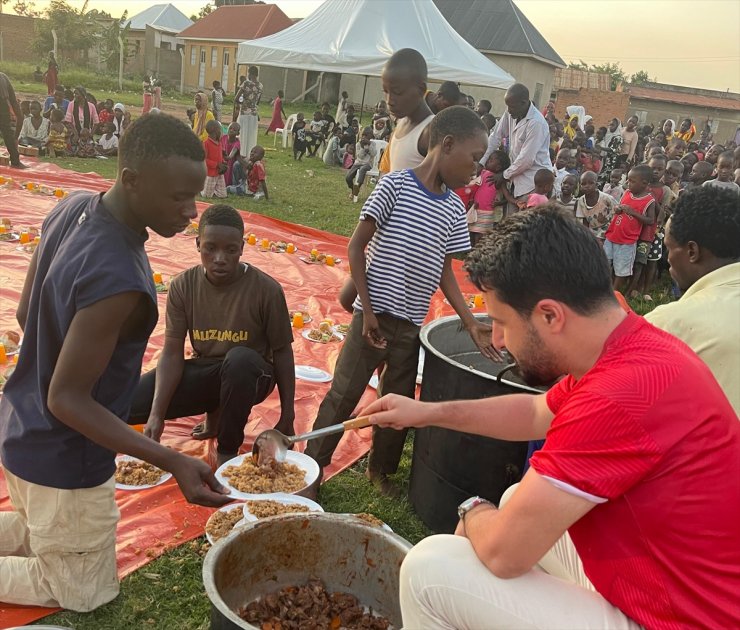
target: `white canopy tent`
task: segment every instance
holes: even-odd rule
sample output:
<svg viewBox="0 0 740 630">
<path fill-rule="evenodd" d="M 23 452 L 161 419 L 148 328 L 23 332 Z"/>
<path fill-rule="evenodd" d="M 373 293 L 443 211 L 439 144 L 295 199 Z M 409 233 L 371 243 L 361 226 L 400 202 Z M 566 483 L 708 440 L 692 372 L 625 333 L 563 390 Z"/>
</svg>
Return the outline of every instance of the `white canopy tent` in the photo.
<svg viewBox="0 0 740 630">
<path fill-rule="evenodd" d="M 403 48 L 417 49 L 426 59 L 430 79 L 506 89 L 514 83 L 515 79 L 469 44 L 451 27 L 431 0 L 327 0 L 305 19 L 286 29 L 270 36 L 240 43 L 237 56 L 237 63 L 292 68 L 313 71 L 352 74 L 377 77 L 381 75 L 384 64 L 394 52 Z"/>
</svg>

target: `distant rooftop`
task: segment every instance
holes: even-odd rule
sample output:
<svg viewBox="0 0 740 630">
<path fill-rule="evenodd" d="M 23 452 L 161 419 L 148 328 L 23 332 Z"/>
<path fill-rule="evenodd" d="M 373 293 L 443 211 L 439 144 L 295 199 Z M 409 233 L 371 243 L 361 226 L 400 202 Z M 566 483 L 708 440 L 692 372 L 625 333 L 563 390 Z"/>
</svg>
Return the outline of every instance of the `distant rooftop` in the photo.
<svg viewBox="0 0 740 630">
<path fill-rule="evenodd" d="M 156 4 L 130 18 L 126 24 L 130 24 L 131 30 L 145 30 L 148 25 L 159 29 L 177 33 L 189 27 L 193 22 L 177 8 L 171 4 Z"/>
<path fill-rule="evenodd" d="M 231 5 L 221 6 L 178 34 L 180 38 L 189 39 L 196 39 L 242 41 L 264 37 L 278 32 L 295 24 L 277 5 L 267 4 L 256 4 L 254 5 Z"/>
<path fill-rule="evenodd" d="M 629 93 L 632 98 L 664 102 L 740 112 L 740 94 L 729 92 L 724 92 L 664 84 L 650 83 L 642 85 L 625 85 L 625 91 Z"/>
<path fill-rule="evenodd" d="M 511 0 L 434 0 L 435 4 L 448 22 L 464 39 L 481 52 L 495 53 L 534 57 L 557 67 L 566 67 L 564 61 Z"/>
</svg>

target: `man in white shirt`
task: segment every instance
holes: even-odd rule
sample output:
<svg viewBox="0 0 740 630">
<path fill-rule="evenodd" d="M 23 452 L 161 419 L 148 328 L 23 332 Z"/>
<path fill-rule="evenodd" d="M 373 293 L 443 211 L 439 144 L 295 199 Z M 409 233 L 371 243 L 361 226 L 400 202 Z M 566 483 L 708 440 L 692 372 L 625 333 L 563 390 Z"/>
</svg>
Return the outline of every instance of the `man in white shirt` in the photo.
<svg viewBox="0 0 740 630">
<path fill-rule="evenodd" d="M 665 242 L 672 276 L 684 293 L 679 301 L 658 307 L 644 317 L 652 324 L 679 338 L 694 350 L 710 369 L 738 415 L 740 411 L 740 211 L 736 193 L 711 187 L 698 187 L 680 196 L 673 213 L 666 226 Z"/>
<path fill-rule="evenodd" d="M 519 200 L 534 191 L 534 175 L 539 169 L 553 169 L 549 154 L 550 135 L 549 126 L 542 114 L 530 101 L 528 88 L 522 84 L 514 84 L 506 91 L 505 100 L 508 109 L 500 118 L 489 137 L 488 150 L 479 163 L 484 166 L 490 154 L 504 144 L 512 164 L 503 174 L 505 180 L 513 182 L 513 195 Z"/>
</svg>

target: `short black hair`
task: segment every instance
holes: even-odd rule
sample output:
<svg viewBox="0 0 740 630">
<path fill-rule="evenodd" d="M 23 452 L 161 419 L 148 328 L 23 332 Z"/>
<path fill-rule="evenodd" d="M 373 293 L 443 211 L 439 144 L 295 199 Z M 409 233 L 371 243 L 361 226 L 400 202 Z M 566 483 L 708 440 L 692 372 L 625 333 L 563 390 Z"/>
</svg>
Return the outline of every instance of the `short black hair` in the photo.
<svg viewBox="0 0 740 630">
<path fill-rule="evenodd" d="M 464 267 L 478 290 L 493 290 L 499 299 L 518 312 L 521 316 L 528 317 L 538 302 L 544 299 L 553 299 L 563 303 L 580 314 L 589 315 L 607 303 L 616 302 L 613 291 L 609 265 L 601 244 L 583 224 L 556 204 L 551 203 L 535 209 L 515 213 L 494 227 L 493 232 L 482 240 L 466 258 Z"/>
<path fill-rule="evenodd" d="M 421 82 L 426 82 L 427 78 L 427 65 L 423 55 L 414 49 L 409 48 L 405 48 L 397 51 L 389 58 L 384 67 L 384 70 L 408 72 L 412 78 L 416 79 Z"/>
<path fill-rule="evenodd" d="M 492 109 L 492 105 L 490 101 L 486 99 L 482 99 L 478 102 L 482 107 L 482 108 L 486 110 L 485 113 L 490 113 L 491 109 Z"/>
<path fill-rule="evenodd" d="M 651 155 L 648 160 L 648 163 L 652 161 L 653 160 L 660 160 L 664 161 L 667 165 L 668 161 L 668 157 L 663 153 L 658 153 L 660 154 Z"/>
<path fill-rule="evenodd" d="M 578 313 L 588 315 L 610 302 L 615 302 L 608 262 L 603 247 L 587 227 L 558 205 L 551 203 L 535 209 L 515 213 L 494 227 L 492 233 L 484 238 L 465 260 L 464 268 L 478 289 L 495 291 L 497 297 L 524 317 L 528 317 L 540 300 L 551 299 L 564 303 Z"/>
<path fill-rule="evenodd" d="M 204 149 L 200 140 L 185 123 L 170 115 L 162 113 L 156 116 L 142 116 L 134 121 L 121 136 L 119 151 L 119 170 L 125 167 L 138 170 L 143 162 L 155 162 L 173 157 L 182 157 L 189 158 L 195 161 L 203 161 L 205 157 Z"/>
<path fill-rule="evenodd" d="M 438 113 L 430 124 L 429 145 L 430 149 L 440 144 L 445 136 L 451 135 L 457 140 L 463 140 L 482 132 L 487 135 L 487 128 L 479 116 L 472 110 L 464 106 L 456 105 L 445 109 Z"/>
<path fill-rule="evenodd" d="M 238 230 L 242 234 L 244 234 L 244 222 L 242 217 L 238 211 L 233 207 L 227 204 L 222 203 L 209 206 L 202 214 L 199 223 L 199 235 L 202 234 L 205 227 L 211 225 L 232 227 Z"/>
<path fill-rule="evenodd" d="M 489 157 L 496 157 L 498 160 L 501 167 L 505 170 L 509 168 L 511 164 L 509 155 L 506 151 L 499 149 L 500 150 L 493 151 Z"/>
<path fill-rule="evenodd" d="M 256 66 L 252 65 L 248 67 L 248 76 L 258 76 L 259 72 L 259 70 Z"/>
<path fill-rule="evenodd" d="M 696 242 L 699 246 L 707 249 L 719 258 L 732 259 L 740 259 L 740 200 L 737 192 L 714 186 L 698 186 L 681 195 L 676 203 L 671 217 L 670 234 L 679 245 L 684 245 L 691 241 Z"/>
<path fill-rule="evenodd" d="M 634 172 L 640 177 L 649 182 L 652 178 L 652 170 L 647 164 L 643 163 L 632 167 L 629 172 Z"/>
<path fill-rule="evenodd" d="M 731 150 L 726 150 L 719 154 L 717 160 L 718 163 L 720 159 L 729 159 L 733 161 L 734 163 L 734 152 Z"/>
<path fill-rule="evenodd" d="M 555 176 L 551 168 L 542 168 L 535 171 L 534 181 L 535 185 L 542 184 L 549 182 L 554 182 Z"/>
<path fill-rule="evenodd" d="M 458 85 L 452 81 L 445 81 L 438 87 L 438 93 L 447 101 L 455 104 L 459 104 L 460 100 L 463 95 L 460 90 Z"/>
</svg>

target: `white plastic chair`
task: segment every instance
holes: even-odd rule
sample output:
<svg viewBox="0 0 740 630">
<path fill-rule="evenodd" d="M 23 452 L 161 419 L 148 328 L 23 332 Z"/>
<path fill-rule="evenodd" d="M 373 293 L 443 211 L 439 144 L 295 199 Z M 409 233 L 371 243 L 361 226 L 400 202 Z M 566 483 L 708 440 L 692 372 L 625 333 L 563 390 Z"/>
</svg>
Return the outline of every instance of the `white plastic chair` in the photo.
<svg viewBox="0 0 740 630">
<path fill-rule="evenodd" d="M 386 149 L 388 145 L 388 141 L 374 139 L 370 142 L 376 148 L 376 152 L 371 169 L 366 173 L 364 182 L 366 182 L 372 177 L 379 177 L 380 174 L 379 169 L 379 164 L 383 153 Z M 359 171 L 354 180 L 356 184 L 358 183 Z"/>
<path fill-rule="evenodd" d="M 282 147 L 287 149 L 289 141 L 290 141 L 292 145 L 292 130 L 293 126 L 297 119 L 297 114 L 291 114 L 287 119 L 285 128 L 277 128 L 274 133 L 273 142 L 273 147 L 275 147 L 277 141 L 278 133 L 282 133 Z"/>
</svg>

